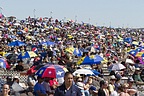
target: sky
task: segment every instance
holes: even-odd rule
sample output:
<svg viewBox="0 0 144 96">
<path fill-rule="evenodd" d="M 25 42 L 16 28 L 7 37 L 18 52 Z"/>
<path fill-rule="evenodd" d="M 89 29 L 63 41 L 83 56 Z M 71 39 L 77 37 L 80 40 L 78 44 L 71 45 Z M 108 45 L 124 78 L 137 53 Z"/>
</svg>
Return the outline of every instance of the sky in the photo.
<svg viewBox="0 0 144 96">
<path fill-rule="evenodd" d="M 144 0 L 0 0 L 0 7 L 2 8 L 0 11 L 1 12 L 6 16 L 14 16 L 18 18 L 16 19 L 24 19 L 29 16 L 34 17 L 34 13 L 36 17 L 51 17 L 51 16 L 55 19 L 63 20 L 61 19 L 67 20 L 71 19 L 80 23 L 83 22 L 88 23 L 99 26 L 103 26 L 120 27 L 128 27 L 132 28 L 139 27 L 144 28 Z"/>
</svg>

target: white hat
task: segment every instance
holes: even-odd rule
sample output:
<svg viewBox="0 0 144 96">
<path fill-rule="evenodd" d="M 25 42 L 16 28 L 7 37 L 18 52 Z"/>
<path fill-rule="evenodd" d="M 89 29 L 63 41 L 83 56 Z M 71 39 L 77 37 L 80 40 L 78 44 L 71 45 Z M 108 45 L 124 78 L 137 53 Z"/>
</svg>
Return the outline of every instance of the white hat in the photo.
<svg viewBox="0 0 144 96">
<path fill-rule="evenodd" d="M 139 68 L 135 68 L 136 71 L 137 69 L 137 71 L 141 69 Z"/>
<path fill-rule="evenodd" d="M 13 77 L 18 79 L 20 77 L 17 76 L 15 76 Z"/>
<path fill-rule="evenodd" d="M 113 79 L 111 80 L 116 79 L 114 75 L 110 76 L 110 79 Z"/>
<path fill-rule="evenodd" d="M 75 84 L 79 87 L 77 88 L 84 89 L 84 84 L 82 82 L 78 82 Z"/>
<path fill-rule="evenodd" d="M 130 59 L 126 59 L 126 63 L 134 64 L 134 61 Z"/>
</svg>

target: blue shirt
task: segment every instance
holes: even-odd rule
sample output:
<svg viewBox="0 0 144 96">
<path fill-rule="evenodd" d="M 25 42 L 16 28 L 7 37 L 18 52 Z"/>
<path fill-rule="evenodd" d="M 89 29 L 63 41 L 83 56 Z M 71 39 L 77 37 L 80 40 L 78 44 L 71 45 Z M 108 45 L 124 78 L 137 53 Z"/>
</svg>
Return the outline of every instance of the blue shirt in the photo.
<svg viewBox="0 0 144 96">
<path fill-rule="evenodd" d="M 38 96 L 37 91 L 39 91 L 44 94 L 47 94 L 45 89 L 43 85 L 38 83 L 36 83 L 34 87 L 34 90 L 35 96 Z"/>
<path fill-rule="evenodd" d="M 65 84 L 63 84 L 57 88 L 55 92 L 54 96 L 82 96 L 81 90 L 76 86 L 74 85 L 73 84 L 69 90 L 68 91 L 65 87 Z"/>
</svg>

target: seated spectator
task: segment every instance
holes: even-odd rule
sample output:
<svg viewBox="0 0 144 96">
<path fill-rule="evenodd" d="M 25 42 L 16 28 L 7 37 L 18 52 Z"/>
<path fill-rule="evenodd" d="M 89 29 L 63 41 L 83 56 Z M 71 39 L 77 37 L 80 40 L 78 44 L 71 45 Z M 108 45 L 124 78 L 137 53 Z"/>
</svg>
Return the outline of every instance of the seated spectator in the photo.
<svg viewBox="0 0 144 96">
<path fill-rule="evenodd" d="M 115 84 L 114 86 L 116 79 L 114 75 L 113 75 L 111 76 L 110 77 L 110 83 L 108 87 L 109 89 L 110 95 L 114 90 L 115 92 Z"/>
<path fill-rule="evenodd" d="M 76 84 L 79 89 L 81 90 L 82 96 L 85 96 L 84 83 L 80 82 L 77 82 Z M 87 94 L 87 96 L 88 96 L 88 95 Z"/>
<path fill-rule="evenodd" d="M 24 71 L 24 68 L 22 63 L 23 63 L 21 59 L 20 61 L 16 62 L 19 64 L 17 65 L 16 66 L 15 71 Z"/>
<path fill-rule="evenodd" d="M 98 90 L 97 92 L 96 87 L 92 86 L 89 88 L 89 91 L 90 95 L 88 96 L 96 96 L 98 94 Z"/>
<path fill-rule="evenodd" d="M 19 80 L 18 78 L 20 77 L 16 76 L 13 78 L 12 90 L 15 95 L 18 96 L 23 93 L 26 93 L 26 91 L 21 85 L 20 87 Z"/>
<path fill-rule="evenodd" d="M 134 82 L 133 78 L 128 78 L 127 83 L 129 84 L 128 88 L 129 90 L 129 94 L 132 95 L 138 96 L 137 89 L 134 85 L 133 87 L 134 83 Z"/>
<path fill-rule="evenodd" d="M 128 85 L 129 84 L 125 83 L 121 86 L 121 91 L 119 96 L 130 96 L 127 89 L 128 89 Z"/>
<path fill-rule="evenodd" d="M 34 87 L 35 83 L 36 85 L 36 81 L 35 74 L 33 73 L 31 74 L 29 74 L 27 80 L 27 84 L 29 85 L 29 89 L 32 91 Z"/>
<path fill-rule="evenodd" d="M 135 72 L 132 77 L 133 77 L 133 78 L 137 85 L 138 84 L 144 84 L 144 83 L 141 78 L 140 75 L 140 71 L 141 73 L 140 68 L 136 68 Z"/>
</svg>

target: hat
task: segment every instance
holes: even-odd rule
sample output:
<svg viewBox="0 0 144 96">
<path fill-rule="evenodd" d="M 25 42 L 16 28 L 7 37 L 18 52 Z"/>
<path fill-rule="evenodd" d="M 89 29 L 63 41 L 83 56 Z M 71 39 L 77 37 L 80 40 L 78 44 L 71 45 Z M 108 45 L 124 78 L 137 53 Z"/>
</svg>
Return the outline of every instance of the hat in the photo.
<svg viewBox="0 0 144 96">
<path fill-rule="evenodd" d="M 81 82 L 77 82 L 76 84 L 78 88 L 83 89 L 84 89 L 84 84 Z"/>
<path fill-rule="evenodd" d="M 113 75 L 111 76 L 110 77 L 111 81 L 112 80 L 116 79 L 114 75 Z"/>
<path fill-rule="evenodd" d="M 133 78 L 128 78 L 127 82 L 134 82 Z"/>
<path fill-rule="evenodd" d="M 126 63 L 133 64 L 134 64 L 134 61 L 130 59 L 126 59 Z"/>
<path fill-rule="evenodd" d="M 18 79 L 20 77 L 17 76 L 15 76 L 13 77 Z"/>
<path fill-rule="evenodd" d="M 141 69 L 139 68 L 135 68 L 136 71 L 139 71 Z"/>
<path fill-rule="evenodd" d="M 96 92 L 96 87 L 94 86 L 92 86 L 88 89 L 94 92 Z"/>
</svg>

